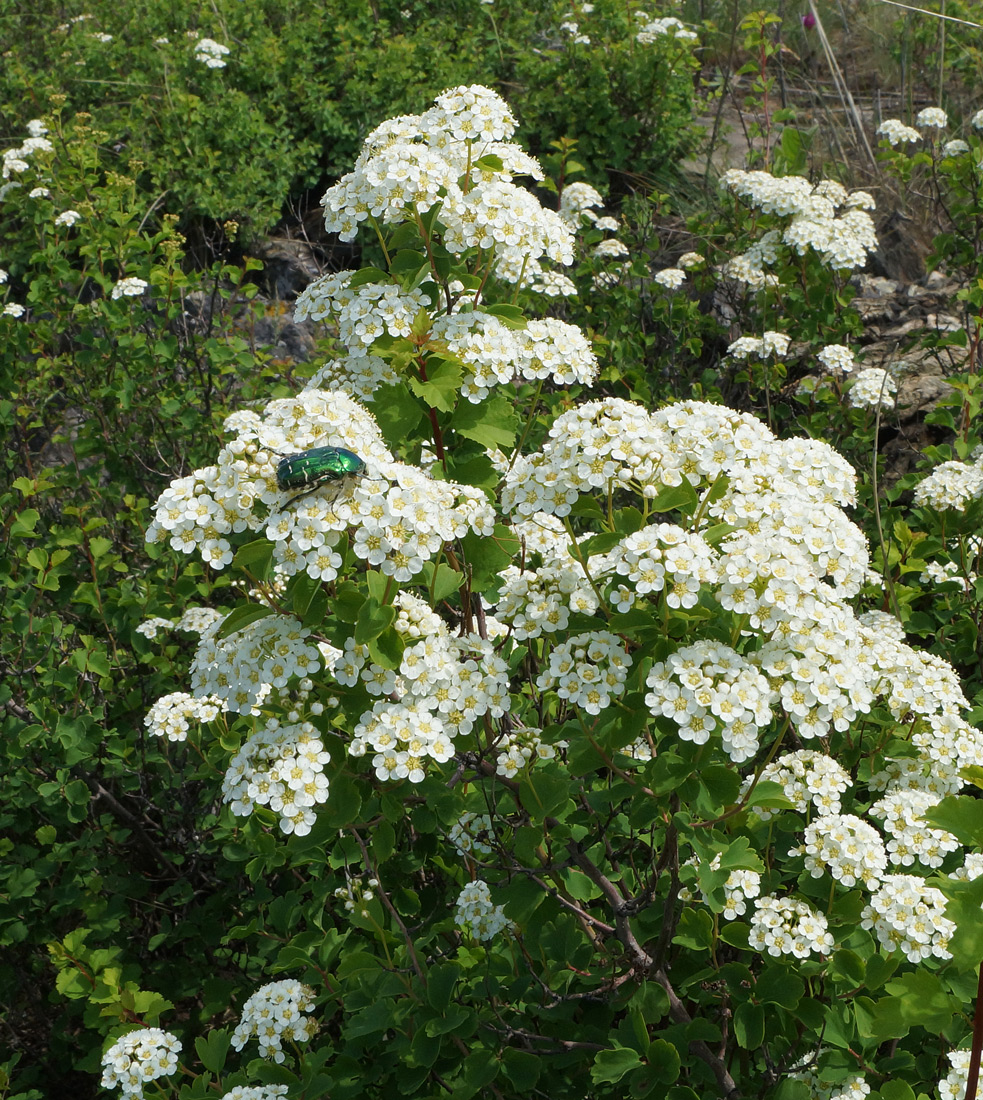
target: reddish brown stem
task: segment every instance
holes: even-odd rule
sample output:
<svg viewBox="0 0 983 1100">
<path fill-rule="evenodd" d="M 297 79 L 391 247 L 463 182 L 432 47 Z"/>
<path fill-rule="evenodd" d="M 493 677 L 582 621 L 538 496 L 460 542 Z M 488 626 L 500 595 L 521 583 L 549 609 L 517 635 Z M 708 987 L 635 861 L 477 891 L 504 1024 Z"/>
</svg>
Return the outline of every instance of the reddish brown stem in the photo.
<svg viewBox="0 0 983 1100">
<path fill-rule="evenodd" d="M 975 1100 L 977 1093 L 981 1056 L 983 1048 L 983 965 L 981 965 L 975 1006 L 973 1036 L 967 1080 L 965 1100 Z"/>
</svg>

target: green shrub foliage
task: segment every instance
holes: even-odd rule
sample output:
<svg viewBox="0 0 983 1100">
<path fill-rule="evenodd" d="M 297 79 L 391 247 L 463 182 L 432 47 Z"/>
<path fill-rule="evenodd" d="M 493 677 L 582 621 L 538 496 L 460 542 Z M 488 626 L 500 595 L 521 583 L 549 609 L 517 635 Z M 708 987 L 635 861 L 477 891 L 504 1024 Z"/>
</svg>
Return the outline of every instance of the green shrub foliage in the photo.
<svg viewBox="0 0 983 1100">
<path fill-rule="evenodd" d="M 856 501 L 857 472 L 824 440 L 780 438 L 754 415 L 690 398 L 655 409 L 590 391 L 598 364 L 581 331 L 543 311 L 574 287 L 565 274 L 600 198 L 587 186 L 565 188 L 555 214 L 514 182 L 539 168 L 511 139 L 515 123 L 505 103 L 485 87 L 445 91 L 423 115 L 386 121 L 368 137 L 354 168 L 324 195 L 325 224 L 344 238 L 372 234 L 385 266 L 327 273 L 299 297 L 296 317 L 330 321 L 343 351 L 323 364 L 301 391 L 233 411 L 212 462 L 174 480 L 158 499 L 147 540 L 244 578 L 236 605 L 152 617 L 140 632 L 164 647 L 176 625 L 200 634 L 187 692 L 167 692 L 147 713 L 148 731 L 206 763 L 235 830 L 222 852 L 269 902 L 239 906 L 224 934 L 266 967 L 268 981 L 237 989 L 234 1021 L 198 1035 L 151 992 L 120 993 L 103 1060 L 105 1086 L 137 1089 L 170 1078 L 179 1095 L 486 1096 L 891 1096 L 965 1075 L 978 945 L 980 821 L 970 787 L 983 772 L 983 742 L 952 666 L 907 643 L 900 620 L 862 601 L 877 586 L 864 533 L 845 513 Z M 764 176 L 755 183 L 811 204 L 834 223 L 866 200 Z M 786 354 L 789 338 L 771 331 L 730 348 L 738 361 Z M 68 936 L 55 953 L 62 985 L 74 992 L 85 974 Z M 865 222 L 852 218 L 857 243 L 821 254 L 834 269 L 863 259 Z M 828 371 L 850 371 L 849 349 L 824 351 Z M 660 273 L 667 293 L 685 284 L 686 267 Z M 885 380 L 864 400 L 884 402 Z"/>
</svg>

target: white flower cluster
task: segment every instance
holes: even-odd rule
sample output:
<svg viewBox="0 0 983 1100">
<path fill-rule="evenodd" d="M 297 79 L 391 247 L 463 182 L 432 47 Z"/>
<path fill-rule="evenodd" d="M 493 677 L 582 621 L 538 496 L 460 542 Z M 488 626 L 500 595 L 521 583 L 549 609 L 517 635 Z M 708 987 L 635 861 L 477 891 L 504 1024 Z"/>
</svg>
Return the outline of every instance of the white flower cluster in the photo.
<svg viewBox="0 0 983 1100">
<path fill-rule="evenodd" d="M 894 397 L 897 391 L 897 382 L 888 372 L 880 368 L 871 367 L 860 371 L 849 391 L 848 400 L 851 407 L 875 409 L 879 406 L 883 408 L 891 408 L 894 404 Z"/>
<path fill-rule="evenodd" d="M 113 286 L 111 294 L 111 299 L 116 300 L 122 297 L 140 297 L 149 284 L 144 280 L 134 277 L 127 277 L 120 280 Z"/>
<path fill-rule="evenodd" d="M 554 690 L 560 698 L 583 709 L 586 713 L 596 715 L 622 693 L 632 658 L 625 650 L 624 642 L 617 636 L 605 631 L 595 631 L 577 635 L 557 645 L 550 651 L 548 665 L 535 682 L 540 691 Z"/>
<path fill-rule="evenodd" d="M 721 914 L 729 921 L 746 914 L 748 900 L 756 898 L 760 893 L 761 873 L 746 869 L 736 869 L 730 872 L 724 884 L 724 907 Z M 701 891 L 683 887 L 679 891 L 680 899 L 684 901 L 704 901 Z M 710 862 L 710 870 L 719 871 L 721 856 L 717 853 Z M 689 865 L 699 865 L 699 858 L 695 856 L 685 862 Z"/>
<path fill-rule="evenodd" d="M 752 357 L 764 360 L 773 356 L 780 358 L 785 355 L 791 342 L 790 337 L 782 333 L 774 331 L 766 331 L 762 337 L 741 337 L 734 341 L 728 346 L 727 353 L 733 359 L 743 361 Z"/>
<path fill-rule="evenodd" d="M 971 1057 L 970 1049 L 949 1051 L 947 1055 L 952 1067 L 946 1077 L 939 1082 L 938 1088 L 940 1100 L 965 1100 L 967 1089 L 969 1068 Z"/>
<path fill-rule="evenodd" d="M 674 267 L 669 267 L 656 272 L 653 276 L 653 280 L 660 285 L 670 290 L 675 290 L 682 286 L 686 279 L 686 272 L 680 268 Z"/>
<path fill-rule="evenodd" d="M 175 692 L 162 697 L 154 703 L 144 720 L 149 731 L 159 737 L 165 737 L 171 741 L 186 741 L 191 721 L 202 722 L 212 721 L 224 709 L 221 700 L 208 696 L 197 698 L 182 692 Z"/>
<path fill-rule="evenodd" d="M 753 417 L 701 402 L 682 402 L 651 413 L 638 405 L 616 398 L 588 402 L 558 416 L 551 427 L 548 440 L 539 452 L 518 458 L 506 476 L 502 492 L 503 510 L 525 516 L 540 512 L 566 517 L 581 494 L 596 490 L 629 489 L 648 499 L 656 498 L 661 487 L 681 485 L 684 478 L 694 485 L 712 481 L 739 452 L 757 452 L 772 433 Z"/>
<path fill-rule="evenodd" d="M 358 909 L 361 916 L 365 917 L 369 915 L 368 911 L 364 907 L 365 903 L 372 901 L 375 896 L 374 891 L 380 886 L 378 881 L 375 877 L 351 876 L 346 872 L 346 886 L 336 888 L 333 892 L 333 896 L 344 904 L 345 909 L 350 913 L 354 913 Z"/>
<path fill-rule="evenodd" d="M 593 211 L 603 205 L 603 198 L 593 186 L 583 182 L 573 182 L 565 186 L 561 193 L 559 205 L 559 216 L 573 233 L 580 227 L 582 217 L 596 224 L 598 217 Z"/>
<path fill-rule="evenodd" d="M 814 750 L 799 750 L 784 755 L 765 765 L 759 779 L 778 783 L 783 786 L 785 796 L 799 813 L 808 813 L 811 804 L 818 815 L 839 815 L 841 807 L 840 796 L 853 786 L 849 774 L 834 758 Z M 774 811 L 759 807 L 755 811 L 762 820 L 767 820 L 774 815 Z M 750 786 L 751 777 L 745 781 L 742 793 Z"/>
<path fill-rule="evenodd" d="M 474 403 L 483 400 L 494 387 L 509 384 L 518 378 L 533 380 L 549 378 L 560 385 L 590 384 L 596 375 L 597 361 L 589 342 L 579 328 L 554 318 L 530 320 L 523 329 L 510 328 L 492 315 L 476 312 L 446 315 L 435 320 L 431 333 L 432 344 L 444 353 L 449 352 L 473 373 L 465 378 L 461 393 Z"/>
<path fill-rule="evenodd" d="M 501 582 L 496 611 L 498 618 L 512 626 L 513 637 L 522 640 L 566 630 L 571 613 L 592 614 L 597 608 L 597 598 L 579 563 L 571 557 L 557 555 L 549 559 L 538 569 L 509 567 L 500 574 Z"/>
<path fill-rule="evenodd" d="M 833 950 L 834 940 L 828 929 L 826 918 L 805 903 L 791 898 L 783 898 L 772 895 L 763 895 L 757 899 L 751 921 L 749 944 L 755 950 L 764 951 L 773 956 L 788 954 L 800 959 L 812 954 L 827 955 Z"/>
<path fill-rule="evenodd" d="M 782 243 L 801 256 L 813 250 L 834 270 L 850 270 L 864 265 L 868 254 L 877 248 L 876 232 L 869 211 L 874 207 L 873 198 L 866 192 L 849 192 L 836 181 L 825 180 L 814 186 L 802 176 L 774 177 L 768 172 L 730 169 L 721 177 L 720 186 L 732 192 L 763 213 L 790 219 L 783 230 L 771 230 L 743 257 L 747 273 L 758 273 L 743 281 L 762 283 L 766 274 L 764 268 L 773 264 L 778 256 L 778 244 Z M 742 277 L 740 267 L 731 261 L 724 273 L 734 278 Z"/>
<path fill-rule="evenodd" d="M 866 1084 L 862 1076 L 855 1075 L 844 1080 L 831 1081 L 824 1079 L 822 1070 L 815 1066 L 789 1073 L 790 1079 L 804 1082 L 809 1088 L 810 1100 L 861 1100 L 870 1095 L 870 1086 Z"/>
<path fill-rule="evenodd" d="M 574 44 L 590 45 L 591 41 L 590 37 L 580 32 L 578 24 L 571 20 L 565 20 L 559 24 L 559 31 L 570 36 Z"/>
<path fill-rule="evenodd" d="M 653 715 L 671 718 L 677 725 L 680 738 L 698 744 L 705 744 L 712 733 L 719 732 L 724 750 L 738 764 L 752 757 L 759 747 L 758 731 L 770 723 L 772 716 L 771 707 L 777 696 L 761 672 L 733 649 L 721 643 L 705 640 L 680 648 L 665 661 L 654 663 L 645 683 L 651 690 L 644 701 Z"/>
<path fill-rule="evenodd" d="M 102 1059 L 103 1073 L 101 1084 L 103 1088 L 120 1088 L 124 1097 L 142 1098 L 144 1085 L 163 1076 L 168 1076 L 176 1072 L 181 1043 L 175 1036 L 157 1027 L 151 1027 L 127 1033 L 115 1041 L 104 1054 Z"/>
<path fill-rule="evenodd" d="M 920 141 L 922 136 L 919 131 L 895 119 L 888 119 L 881 122 L 876 131 L 878 135 L 883 137 L 894 147 L 902 144 Z"/>
<path fill-rule="evenodd" d="M 455 918 L 458 924 L 468 929 L 474 938 L 480 941 L 489 941 L 501 932 L 510 928 L 512 924 L 505 915 L 502 907 L 492 903 L 490 890 L 487 884 L 479 879 L 464 886 L 458 897 Z"/>
<path fill-rule="evenodd" d="M 946 854 L 959 848 L 960 844 L 953 835 L 943 830 L 929 826 L 923 819 L 924 813 L 939 803 L 941 797 L 928 791 L 906 786 L 891 792 L 871 807 L 870 815 L 884 820 L 884 829 L 890 836 L 887 849 L 892 865 L 908 867 L 917 862 L 932 868 L 940 867 Z"/>
<path fill-rule="evenodd" d="M 31 159 L 36 153 L 52 151 L 54 147 L 51 141 L 45 136 L 47 129 L 41 120 L 30 120 L 27 126 L 30 136 L 17 146 L 4 150 L 2 154 L 2 167 L 0 167 L 0 178 L 7 180 L 28 171 Z"/>
<path fill-rule="evenodd" d="M 228 47 L 208 38 L 202 38 L 194 44 L 194 59 L 210 68 L 225 68 L 227 64 L 223 58 L 231 53 Z"/>
<path fill-rule="evenodd" d="M 295 397 L 272 401 L 261 416 L 246 411 L 227 418 L 226 428 L 238 436 L 220 451 L 217 463 L 172 482 L 158 500 L 154 520 L 147 532 L 148 542 L 168 540 L 172 548 L 190 553 L 199 548 L 203 560 L 220 569 L 232 560 L 230 533 L 263 530 L 273 545 L 273 560 L 284 577 L 304 571 L 315 580 L 334 580 L 342 561 L 338 548 L 346 532 L 353 528 L 352 546 L 357 556 L 398 581 L 410 580 L 445 543 L 472 531 L 487 535 L 494 527 L 494 512 L 485 494 L 471 487 L 431 479 L 417 468 L 393 461 L 369 412 L 343 393 L 306 390 Z M 323 446 L 340 446 L 357 454 L 368 467 L 363 478 L 331 482 L 293 496 L 277 487 L 276 468 L 282 456 Z"/>
<path fill-rule="evenodd" d="M 497 742 L 495 746 L 498 753 L 496 768 L 496 774 L 512 779 L 518 772 L 526 770 L 538 760 L 555 759 L 557 749 L 566 748 L 568 742 L 562 741 L 552 744 L 542 741 L 540 730 L 513 723 L 508 734 Z"/>
<path fill-rule="evenodd" d="M 815 879 L 827 873 L 838 883 L 850 888 L 860 882 L 870 889 L 876 889 L 887 868 L 887 856 L 882 839 L 874 828 L 856 816 L 849 814 L 829 814 L 818 818 L 806 827 L 804 843 L 790 849 L 789 855 L 804 855 L 806 868 Z"/>
<path fill-rule="evenodd" d="M 916 126 L 923 128 L 927 128 L 944 129 L 948 124 L 948 118 L 946 113 L 943 109 L 936 107 L 928 107 L 920 111 L 916 117 L 915 122 Z"/>
<path fill-rule="evenodd" d="M 364 283 L 353 288 L 350 284 L 355 271 L 347 270 L 327 274 L 312 282 L 297 298 L 294 319 L 298 322 L 308 319 L 320 321 L 334 316 L 338 329 L 338 336 L 353 356 L 364 354 L 379 337 L 405 337 L 410 335 L 414 319 L 419 311 L 429 306 L 429 300 L 420 290 L 404 291 L 396 284 Z"/>
<path fill-rule="evenodd" d="M 493 850 L 487 839 L 495 839 L 495 830 L 491 817 L 487 814 L 479 815 L 469 811 L 462 814 L 459 820 L 452 826 L 448 835 L 451 842 L 461 855 L 470 855 L 474 853 L 485 855 L 491 854 Z"/>
<path fill-rule="evenodd" d="M 665 591 L 665 603 L 672 608 L 693 608 L 698 601 L 701 586 L 718 579 L 717 560 L 718 556 L 711 546 L 696 532 L 688 532 L 674 524 L 661 523 L 650 525 L 626 537 L 619 545 L 597 562 L 597 566 L 607 572 L 613 570 L 633 583 L 633 591 L 620 584 L 611 597 L 619 611 L 626 611 L 642 597 Z"/>
<path fill-rule="evenodd" d="M 817 355 L 817 359 L 826 372 L 835 375 L 852 372 L 856 364 L 854 355 L 851 349 L 847 346 L 839 344 L 831 344 L 823 347 Z"/>
<path fill-rule="evenodd" d="M 861 928 L 874 930 L 880 944 L 888 951 L 901 950 L 912 964 L 932 956 L 942 959 L 952 958 L 947 948 L 956 925 L 945 917 L 946 898 L 937 888 L 927 886 L 923 879 L 913 875 L 887 875 L 862 912 Z"/>
<path fill-rule="evenodd" d="M 221 1100 L 279 1100 L 287 1095 L 288 1085 L 259 1085 L 257 1086 L 235 1086 L 228 1092 L 224 1094 Z"/>
<path fill-rule="evenodd" d="M 963 513 L 972 501 L 983 498 L 983 455 L 970 464 L 954 460 L 941 463 L 916 486 L 913 495 L 914 503 L 919 506 L 927 506 L 940 510 L 952 509 Z"/>
<path fill-rule="evenodd" d="M 368 136 L 354 168 L 323 196 L 326 229 L 338 232 L 343 240 L 353 240 L 361 223 L 373 219 L 387 225 L 412 219 L 440 204 L 439 217 L 446 247 L 455 254 L 474 248 L 495 251 L 497 275 L 510 281 L 533 280 L 544 258 L 565 266 L 573 260 L 573 237 L 562 219 L 512 182 L 513 175 L 529 175 L 541 180 L 542 168 L 519 147 L 508 142 L 517 124 L 504 100 L 489 89 L 476 85 L 451 89 L 438 96 L 433 107 L 422 115 L 401 117 L 385 122 Z"/>
<path fill-rule="evenodd" d="M 328 780 L 322 771 L 331 758 L 310 722 L 281 725 L 278 719 L 270 718 L 265 725 L 251 734 L 242 747 L 232 758 L 223 780 L 223 798 L 236 816 L 248 816 L 258 806 L 266 806 L 279 815 L 279 827 L 284 834 L 308 835 L 315 820 L 314 807 L 326 801 L 328 794 Z"/>
<path fill-rule="evenodd" d="M 202 635 L 227 616 L 228 612 L 206 607 L 189 607 L 177 621 L 156 617 L 144 621 L 135 628 L 135 632 L 149 639 L 155 639 L 161 630 L 179 630 Z"/>
<path fill-rule="evenodd" d="M 429 759 L 443 764 L 454 754 L 453 739 L 468 736 L 481 716 L 501 717 L 510 705 L 507 663 L 495 654 L 493 642 L 474 635 L 452 636 L 443 621 L 419 598 L 401 591 L 394 604 L 400 611 L 394 626 L 406 643 L 399 670 L 385 669 L 369 661 L 367 648 L 350 639 L 329 670 L 338 681 L 348 687 L 362 681 L 369 692 L 383 697 L 358 719 L 349 751 L 354 757 L 373 751 L 372 763 L 380 780 L 405 779 L 415 783 L 423 780 Z"/>
<path fill-rule="evenodd" d="M 243 1008 L 241 1020 L 232 1035 L 231 1046 L 240 1051 L 249 1039 L 255 1037 L 258 1041 L 261 1056 L 279 1063 L 285 1060 L 282 1044 L 283 1040 L 301 1042 L 309 1040 L 315 1032 L 314 1022 L 304 1015 L 314 1004 L 314 991 L 293 978 L 266 984 L 248 998 Z"/>
<path fill-rule="evenodd" d="M 636 34 L 636 41 L 644 45 L 650 45 L 662 38 L 668 37 L 679 41 L 694 42 L 698 40 L 698 35 L 689 29 L 677 18 L 671 16 L 650 20 L 644 15 L 645 23 Z M 636 13 L 636 16 L 643 16 L 643 13 Z"/>
<path fill-rule="evenodd" d="M 320 669 L 325 660 L 327 650 L 324 643 L 308 644 L 310 630 L 300 626 L 295 618 L 281 615 L 269 615 L 238 630 L 221 639 L 216 639 L 219 623 L 202 635 L 191 669 L 192 694 L 199 698 L 209 696 L 219 699 L 227 709 L 244 714 L 254 713 L 258 704 L 272 692 L 282 692 L 293 678 L 308 676 Z"/>
<path fill-rule="evenodd" d="M 964 154 L 970 152 L 970 146 L 966 141 L 959 139 L 954 139 L 945 143 L 942 148 L 942 152 L 943 156 L 952 157 Z"/>
</svg>

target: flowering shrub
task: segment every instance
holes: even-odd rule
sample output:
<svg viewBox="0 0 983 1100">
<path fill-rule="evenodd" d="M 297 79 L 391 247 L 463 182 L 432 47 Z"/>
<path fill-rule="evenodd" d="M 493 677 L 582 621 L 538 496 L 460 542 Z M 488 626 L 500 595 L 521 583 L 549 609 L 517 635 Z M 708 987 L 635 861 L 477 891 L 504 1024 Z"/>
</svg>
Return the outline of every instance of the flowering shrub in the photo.
<svg viewBox="0 0 983 1100">
<path fill-rule="evenodd" d="M 856 471 L 821 439 L 781 439 L 752 415 L 692 399 L 651 410 L 618 397 L 579 398 L 595 374 L 589 343 L 571 327 L 529 315 L 552 271 L 573 257 L 572 231 L 515 182 L 538 167 L 510 142 L 514 120 L 499 97 L 477 85 L 444 92 L 423 115 L 387 121 L 369 136 L 355 169 L 325 195 L 326 219 L 346 234 L 373 232 L 386 266 L 328 276 L 307 290 L 297 309 L 336 325 L 343 351 L 298 394 L 233 414 L 218 458 L 163 492 L 147 538 L 246 576 L 250 594 L 221 619 L 202 614 L 190 694 L 206 708 L 200 726 L 184 698 L 160 703 L 151 725 L 190 739 L 220 769 L 251 877 L 259 883 L 289 867 L 289 898 L 228 934 L 266 937 L 269 964 L 295 972 L 249 999 L 231 1045 L 258 1036 L 262 1054 L 295 1068 L 298 1094 L 431 1096 L 434 1090 L 527 1097 L 540 1081 L 553 1097 L 692 1096 L 863 1096 L 898 1080 L 934 1089 L 942 1059 L 970 1035 L 961 1007 L 979 961 L 975 932 L 983 886 L 965 850 L 982 836 L 976 800 L 960 793 L 983 766 L 983 734 L 967 721 L 968 703 L 950 664 L 907 644 L 901 622 L 860 602 L 879 585 L 863 533 L 845 511 L 856 503 Z M 788 337 L 771 331 L 731 348 L 735 358 L 786 353 Z M 224 1073 L 224 1058 L 209 1052 L 205 1073 Z M 348 474 L 317 463 L 347 454 Z M 545 415 L 553 388 L 567 408 Z"/>
</svg>

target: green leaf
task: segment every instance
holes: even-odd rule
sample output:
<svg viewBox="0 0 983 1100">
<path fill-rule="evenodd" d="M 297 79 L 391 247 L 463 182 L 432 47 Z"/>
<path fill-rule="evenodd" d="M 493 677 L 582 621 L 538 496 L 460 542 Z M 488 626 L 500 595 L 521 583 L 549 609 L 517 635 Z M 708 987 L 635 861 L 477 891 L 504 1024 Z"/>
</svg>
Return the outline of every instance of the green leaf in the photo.
<svg viewBox="0 0 983 1100">
<path fill-rule="evenodd" d="M 457 433 L 490 449 L 506 449 L 512 447 L 519 428 L 519 419 L 513 404 L 505 394 L 496 393 L 476 405 L 467 400 L 461 400 L 455 409 L 450 425 Z"/>
<path fill-rule="evenodd" d="M 318 824 L 323 823 L 331 829 L 342 828 L 357 823 L 362 801 L 361 793 L 355 781 L 343 773 L 331 779 L 327 803 L 318 810 Z"/>
<path fill-rule="evenodd" d="M 468 1086 L 476 1091 L 494 1080 L 499 1070 L 499 1063 L 494 1052 L 489 1050 L 478 1050 L 469 1055 L 464 1061 L 462 1067 L 464 1079 Z"/>
<path fill-rule="evenodd" d="M 35 536 L 35 528 L 40 516 L 39 512 L 32 508 L 25 508 L 18 513 L 10 528 L 11 537 L 24 538 Z"/>
<path fill-rule="evenodd" d="M 944 988 L 939 978 L 922 967 L 894 978 L 885 985 L 885 992 L 897 999 L 903 1019 L 910 1024 L 919 1024 L 934 1033 L 943 1031 L 950 1023 L 954 1014 L 960 1010 L 960 1005 Z"/>
<path fill-rule="evenodd" d="M 438 964 L 430 968 L 427 977 L 426 991 L 428 1001 L 431 1007 L 440 1012 L 444 1011 L 450 1003 L 455 985 L 461 974 L 460 966 L 452 962 Z"/>
<path fill-rule="evenodd" d="M 444 563 L 435 564 L 431 562 L 425 562 L 421 574 L 423 581 L 430 593 L 430 602 L 435 605 L 457 592 L 464 579 L 464 575 Z"/>
<path fill-rule="evenodd" d="M 618 1082 L 626 1073 L 642 1065 L 639 1054 L 634 1050 L 625 1048 L 598 1051 L 590 1072 L 592 1081 L 596 1084 L 608 1083 L 613 1084 Z"/>
<path fill-rule="evenodd" d="M 396 609 L 390 605 L 382 605 L 374 596 L 370 596 L 365 601 L 359 613 L 354 630 L 354 641 L 359 644 L 366 644 L 377 638 L 392 625 L 396 618 Z"/>
<path fill-rule="evenodd" d="M 911 1087 L 905 1082 L 900 1080 L 894 1079 L 883 1083 L 879 1086 L 879 1090 L 882 1100 L 916 1100 L 915 1094 Z"/>
<path fill-rule="evenodd" d="M 218 640 L 229 637 L 233 633 L 276 613 L 273 608 L 266 605 L 249 602 L 238 605 L 226 616 L 214 637 Z"/>
<path fill-rule="evenodd" d="M 267 579 L 272 565 L 273 553 L 273 544 L 263 537 L 253 541 L 239 548 L 233 558 L 233 567 L 248 573 L 262 580 Z"/>
<path fill-rule="evenodd" d="M 371 659 L 383 668 L 398 669 L 402 660 L 405 644 L 399 632 L 394 627 L 389 627 L 378 636 L 367 642 Z"/>
<path fill-rule="evenodd" d="M 532 767 L 520 780 L 519 793 L 522 804 L 534 821 L 542 821 L 551 816 L 559 816 L 562 808 L 571 801 L 571 785 L 569 776 L 555 768 L 541 764 Z"/>
<path fill-rule="evenodd" d="M 205 1035 L 195 1039 L 195 1049 L 202 1066 L 217 1076 L 223 1072 L 227 1055 L 231 1042 L 231 1036 L 226 1030 L 211 1030 Z"/>
<path fill-rule="evenodd" d="M 454 408 L 455 400 L 464 378 L 462 365 L 452 360 L 432 356 L 427 359 L 426 367 L 427 375 L 426 381 L 413 377 L 408 377 L 407 381 L 412 392 L 425 401 L 429 407 L 450 413 Z"/>
<path fill-rule="evenodd" d="M 438 1017 L 427 1022 L 426 1027 L 429 1036 L 438 1036 L 456 1032 L 461 1035 L 469 1035 L 473 1032 L 476 1019 L 476 1014 L 473 1009 L 459 1004 L 450 1004 Z"/>
<path fill-rule="evenodd" d="M 944 798 L 935 806 L 928 809 L 922 816 L 929 823 L 952 834 L 964 845 L 976 848 L 983 847 L 983 801 L 965 796 L 950 795 Z"/>
<path fill-rule="evenodd" d="M 749 940 L 750 926 L 740 921 L 733 921 L 724 925 L 719 934 L 721 941 L 731 946 L 744 950 L 749 949 Z"/>
<path fill-rule="evenodd" d="M 290 580 L 287 591 L 293 612 L 302 619 L 307 613 L 316 593 L 320 590 L 320 582 L 311 577 L 308 573 L 303 572 L 293 576 Z"/>
<path fill-rule="evenodd" d="M 687 908 L 683 910 L 672 942 L 696 951 L 707 951 L 713 946 L 713 920 L 709 912 L 702 908 Z"/>
<path fill-rule="evenodd" d="M 543 1068 L 543 1059 L 537 1055 L 510 1047 L 505 1047 L 503 1054 L 503 1069 L 505 1075 L 521 1094 L 528 1094 L 536 1084 Z"/>
<path fill-rule="evenodd" d="M 410 249 L 402 249 L 393 256 L 390 268 L 391 273 L 395 275 L 414 274 L 423 266 L 429 266 L 426 256 L 423 252 Z"/>
<path fill-rule="evenodd" d="M 378 863 L 384 863 L 390 858 L 395 848 L 395 831 L 388 821 L 383 820 L 373 827 L 371 839 L 371 847 Z"/>
<path fill-rule="evenodd" d="M 680 1058 L 677 1048 L 671 1043 L 658 1037 L 649 1044 L 647 1055 L 650 1071 L 654 1071 L 655 1078 L 661 1083 L 665 1085 L 674 1083 L 678 1079 L 680 1070 Z"/>
<path fill-rule="evenodd" d="M 739 1045 L 746 1050 L 757 1050 L 763 1045 L 765 1030 L 765 1014 L 763 1006 L 749 1001 L 739 1003 L 734 1013 L 734 1030 Z"/>
<path fill-rule="evenodd" d="M 775 1003 L 789 1010 L 793 1010 L 805 992 L 804 982 L 791 968 L 780 963 L 769 963 L 757 978 L 754 990 L 756 996 L 762 1003 Z"/>
<path fill-rule="evenodd" d="M 392 447 L 397 448 L 405 444 L 407 440 L 412 439 L 418 426 L 423 421 L 425 414 L 405 383 L 398 383 L 379 388 L 374 394 L 372 409 L 373 414 L 386 442 Z"/>
<path fill-rule="evenodd" d="M 494 303 L 492 304 L 483 304 L 482 309 L 486 312 L 495 316 L 507 326 L 514 329 L 521 329 L 526 327 L 527 321 L 523 311 L 518 307 L 504 303 Z"/>
<path fill-rule="evenodd" d="M 678 510 L 688 514 L 694 512 L 698 505 L 699 499 L 695 490 L 685 478 L 679 486 L 664 486 L 649 503 L 649 512 L 664 513 Z"/>
<path fill-rule="evenodd" d="M 493 588 L 498 574 L 510 564 L 518 553 L 520 545 L 519 540 L 509 527 L 499 524 L 495 528 L 492 536 L 480 536 L 472 532 L 464 536 L 460 541 L 464 560 L 471 569 L 474 589 L 481 592 Z"/>
<path fill-rule="evenodd" d="M 766 809 L 776 810 L 787 809 L 795 809 L 794 805 L 785 795 L 783 786 L 775 781 L 763 780 L 756 785 L 747 803 L 748 808 L 759 806 Z"/>
</svg>

